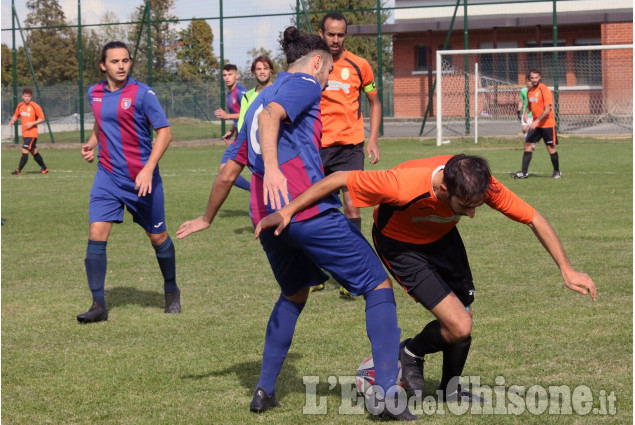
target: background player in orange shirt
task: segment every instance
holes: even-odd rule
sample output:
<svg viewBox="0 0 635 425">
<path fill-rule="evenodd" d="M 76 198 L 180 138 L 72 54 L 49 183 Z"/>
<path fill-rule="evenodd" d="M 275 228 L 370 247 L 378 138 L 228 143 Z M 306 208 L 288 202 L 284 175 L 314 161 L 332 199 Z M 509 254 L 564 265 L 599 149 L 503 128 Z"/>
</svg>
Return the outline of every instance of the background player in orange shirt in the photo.
<svg viewBox="0 0 635 425">
<path fill-rule="evenodd" d="M 532 69 L 529 73 L 529 79 L 531 83 L 531 87 L 527 94 L 529 106 L 525 111 L 523 117 L 523 122 L 527 122 L 529 111 L 533 116 L 533 120 L 530 125 L 525 141 L 524 151 L 521 171 L 511 174 L 512 178 L 523 179 L 528 178 L 528 172 L 529 164 L 532 158 L 533 145 L 542 139 L 545 143 L 550 156 L 554 171 L 551 178 L 558 179 L 562 177 L 559 167 L 559 158 L 555 146 L 557 143 L 555 115 L 553 109 L 553 97 L 551 92 L 547 86 L 542 83 L 540 70 Z"/>
<path fill-rule="evenodd" d="M 9 123 L 10 127 L 19 119 L 21 119 L 22 127 L 22 135 L 23 139 L 22 154 L 18 168 L 11 173 L 15 175 L 20 175 L 28 160 L 29 151 L 33 156 L 35 161 L 40 165 L 42 174 L 48 173 L 49 171 L 44 162 L 42 157 L 38 152 L 36 146 L 38 135 L 38 130 L 37 125 L 45 121 L 45 117 L 41 107 L 36 103 L 32 101 L 32 90 L 26 86 L 22 92 L 23 102 L 19 103 L 13 116 Z"/>
<path fill-rule="evenodd" d="M 541 214 L 494 178 L 485 159 L 477 156 L 460 155 L 452 156 L 447 155 L 405 162 L 388 171 L 348 171 L 335 173 L 316 183 L 279 211 L 262 219 L 256 229 L 256 237 L 262 229 L 278 226 L 274 234 L 279 235 L 295 214 L 322 197 L 341 187 L 347 186 L 356 207 L 377 206 L 374 213 L 373 241 L 379 256 L 393 276 L 413 298 L 435 315 L 436 319 L 427 324 L 419 334 L 401 342 L 399 355 L 402 366 L 402 379 L 407 393 L 422 395 L 424 390 L 423 369 L 423 355 L 443 351 L 443 371 L 439 390 L 444 400 L 460 398 L 464 401 L 479 401 L 479 397 L 461 388 L 454 377 L 462 374 L 471 343 L 474 286 L 466 251 L 456 225 L 462 216 L 473 218 L 477 207 L 485 203 L 515 221 L 528 225 L 556 263 L 567 287 L 577 293 L 588 294 L 595 302 L 597 295 L 596 285 L 587 274 L 576 271 L 571 264 L 555 231 Z"/>
</svg>

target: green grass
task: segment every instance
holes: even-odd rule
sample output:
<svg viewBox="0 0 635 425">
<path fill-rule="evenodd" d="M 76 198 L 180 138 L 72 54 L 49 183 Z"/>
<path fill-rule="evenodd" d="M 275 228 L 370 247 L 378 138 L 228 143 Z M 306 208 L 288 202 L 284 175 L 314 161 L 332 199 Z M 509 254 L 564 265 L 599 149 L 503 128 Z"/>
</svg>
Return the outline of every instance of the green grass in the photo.
<svg viewBox="0 0 635 425">
<path fill-rule="evenodd" d="M 247 409 L 258 379 L 266 322 L 279 291 L 259 243 L 255 239 L 247 211 L 248 193 L 234 189 L 210 230 L 176 241 L 177 278 L 182 291 L 183 314 L 163 315 L 162 280 L 153 251 L 145 235 L 126 212 L 125 223 L 114 226 L 108 245 L 107 299 L 110 310 L 109 322 L 79 326 L 74 317 L 91 305 L 83 264 L 87 235 L 87 206 L 95 165 L 84 163 L 78 148 L 64 149 L 43 144 L 40 151 L 52 172 L 41 176 L 32 158 L 21 177 L 9 175 L 19 161 L 18 149 L 2 149 L 2 424 L 292 424 L 304 422 L 331 424 L 370 423 L 366 415 L 339 415 L 340 387 L 329 389 L 328 376 L 351 375 L 370 351 L 364 324 L 364 301 L 341 301 L 334 283 L 329 282 L 325 291 L 312 295 L 299 321 L 292 348 L 278 381 L 277 395 L 284 407 L 261 415 L 252 415 Z M 464 374 L 481 376 L 481 383 L 493 387 L 501 375 L 506 386 L 589 386 L 597 402 L 600 390 L 616 394 L 617 415 L 484 415 L 455 416 L 446 407 L 445 414 L 422 415 L 426 424 L 464 424 L 466 420 L 479 424 L 632 424 L 633 394 L 632 356 L 633 210 L 632 140 L 563 139 L 559 149 L 564 179 L 550 180 L 551 166 L 544 146 L 537 146 L 527 181 L 512 180 L 506 173 L 519 170 L 522 153 L 521 142 L 489 139 L 477 145 L 461 139 L 437 148 L 431 140 L 382 140 L 382 158 L 379 167 L 387 168 L 409 159 L 438 154 L 468 152 L 487 157 L 496 176 L 548 218 L 560 236 L 574 266 L 594 278 L 600 292 L 596 303 L 565 288 L 556 266 L 529 229 L 486 207 L 478 208 L 475 219 L 463 219 L 459 225 L 469 255 L 477 290 L 474 312 L 473 344 Z M 180 223 L 203 213 L 223 149 L 222 145 L 176 145 L 169 149 L 160 165 L 165 187 L 167 224 L 173 238 Z M 397 288 L 395 292 L 402 337 L 414 336 L 432 316 Z M 306 399 L 302 376 L 319 376 L 318 397 L 326 396 L 327 415 L 302 415 Z M 432 394 L 441 376 L 441 354 L 427 357 L 425 375 L 428 394 Z M 368 237 L 373 209 L 363 210 L 363 227 Z"/>
</svg>

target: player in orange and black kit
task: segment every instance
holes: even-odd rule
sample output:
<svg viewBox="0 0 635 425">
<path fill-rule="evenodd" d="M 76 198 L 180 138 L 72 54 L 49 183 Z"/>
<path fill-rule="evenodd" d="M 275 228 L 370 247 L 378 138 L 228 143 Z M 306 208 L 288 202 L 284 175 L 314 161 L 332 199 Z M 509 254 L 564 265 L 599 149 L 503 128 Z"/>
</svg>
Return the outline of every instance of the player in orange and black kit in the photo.
<svg viewBox="0 0 635 425">
<path fill-rule="evenodd" d="M 36 103 L 32 101 L 32 90 L 28 87 L 23 89 L 22 94 L 23 102 L 19 103 L 13 116 L 9 123 L 10 127 L 19 119 L 21 119 L 22 127 L 22 135 L 23 139 L 22 154 L 18 168 L 11 173 L 15 175 L 20 175 L 28 160 L 29 151 L 32 155 L 41 168 L 41 173 L 45 174 L 49 172 L 41 156 L 38 152 L 36 146 L 38 135 L 38 130 L 37 125 L 44 122 L 45 118 L 44 114 L 40 106 Z"/>
<path fill-rule="evenodd" d="M 409 394 L 423 396 L 423 361 L 425 354 L 443 351 L 443 371 L 439 389 L 444 400 L 479 401 L 479 397 L 460 387 L 455 377 L 461 375 L 467 358 L 471 342 L 474 286 L 466 251 L 456 225 L 463 216 L 474 218 L 476 208 L 485 203 L 515 221 L 528 225 L 556 263 L 567 287 L 582 294 L 589 294 L 595 302 L 597 290 L 591 278 L 573 268 L 555 231 L 541 214 L 493 177 L 486 160 L 477 156 L 460 155 L 452 156 L 446 155 L 406 162 L 388 171 L 354 171 L 336 172 L 313 185 L 281 210 L 262 219 L 256 229 L 257 235 L 263 229 L 278 226 L 274 233 L 279 235 L 295 214 L 325 195 L 341 187 L 347 187 L 356 208 L 378 205 L 374 212 L 373 240 L 378 254 L 391 274 L 414 299 L 435 315 L 436 319 L 426 324 L 420 333 L 400 343 L 400 357 L 404 387 Z"/>
<path fill-rule="evenodd" d="M 551 178 L 558 179 L 562 177 L 559 167 L 559 158 L 555 147 L 557 143 L 555 115 L 553 109 L 553 97 L 551 92 L 547 86 L 542 83 L 540 70 L 532 69 L 529 73 L 529 78 L 531 86 L 527 94 L 529 106 L 524 113 L 523 122 L 527 122 L 529 111 L 533 116 L 533 120 L 529 127 L 525 142 L 521 171 L 511 174 L 512 178 L 523 179 L 528 178 L 528 172 L 529 164 L 532 158 L 533 145 L 542 139 L 545 143 L 550 156 L 554 171 Z"/>
<path fill-rule="evenodd" d="M 322 149 L 320 153 L 324 167 L 324 171 L 327 176 L 335 171 L 364 170 L 364 122 L 360 107 L 362 92 L 366 94 L 370 105 L 370 133 L 366 151 L 372 165 L 380 160 L 380 152 L 378 146 L 379 127 L 381 118 L 381 105 L 378 97 L 372 69 L 368 61 L 345 50 L 344 45 L 347 34 L 347 21 L 341 13 L 333 12 L 323 16 L 319 33 L 329 47 L 333 57 L 333 69 L 329 75 L 328 85 L 323 93 L 320 104 L 322 125 Z M 344 214 L 361 231 L 360 209 L 354 207 L 345 188 L 343 194 Z"/>
</svg>

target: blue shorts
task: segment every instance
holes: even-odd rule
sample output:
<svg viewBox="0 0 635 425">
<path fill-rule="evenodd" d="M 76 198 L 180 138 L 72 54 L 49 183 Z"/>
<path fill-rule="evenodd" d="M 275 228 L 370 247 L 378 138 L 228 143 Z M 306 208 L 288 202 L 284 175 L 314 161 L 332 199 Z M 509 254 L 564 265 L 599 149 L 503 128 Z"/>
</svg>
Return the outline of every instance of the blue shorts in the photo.
<svg viewBox="0 0 635 425">
<path fill-rule="evenodd" d="M 274 236 L 272 228 L 261 234 L 260 239 L 276 278 L 284 295 L 291 296 L 306 286 L 312 286 L 325 282 L 329 277 L 320 269 L 325 269 L 343 286 L 353 295 L 362 295 L 372 290 L 387 279 L 387 274 L 371 246 L 365 238 L 339 210 L 330 209 L 310 219 L 291 223 L 280 236 Z"/>
<path fill-rule="evenodd" d="M 89 222 L 114 222 L 119 223 L 123 222 L 124 204 L 133 217 L 134 222 L 138 223 L 146 232 L 154 234 L 162 233 L 167 230 L 165 219 L 163 186 L 160 174 L 156 171 L 153 176 L 152 193 L 142 197 L 138 197 L 138 190 L 135 190 L 135 182 L 128 179 L 116 178 L 113 174 L 98 167 L 90 194 L 89 211 Z"/>
</svg>

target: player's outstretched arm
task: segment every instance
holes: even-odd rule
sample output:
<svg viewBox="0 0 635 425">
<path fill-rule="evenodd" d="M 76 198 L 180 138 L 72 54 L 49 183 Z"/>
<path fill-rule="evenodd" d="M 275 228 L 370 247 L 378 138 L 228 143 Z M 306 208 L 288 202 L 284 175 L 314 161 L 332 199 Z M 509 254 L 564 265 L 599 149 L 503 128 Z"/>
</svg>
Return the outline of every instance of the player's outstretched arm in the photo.
<svg viewBox="0 0 635 425">
<path fill-rule="evenodd" d="M 264 218 L 257 224 L 255 231 L 256 239 L 260 236 L 261 231 L 274 227 L 276 227 L 274 234 L 277 236 L 281 234 L 284 229 L 290 222 L 293 216 L 299 212 L 311 206 L 324 197 L 346 186 L 346 181 L 350 171 L 338 171 L 328 176 L 314 184 L 279 211 Z"/>
<path fill-rule="evenodd" d="M 371 164 L 376 164 L 380 159 L 380 152 L 378 144 L 378 140 L 381 118 L 381 103 L 377 94 L 367 96 L 370 108 L 370 133 L 368 143 L 366 147 L 367 154 Z"/>
<path fill-rule="evenodd" d="M 177 231 L 177 239 L 182 239 L 192 233 L 207 229 L 211 224 L 222 205 L 230 192 L 233 185 L 243 169 L 244 165 L 238 163 L 231 159 L 222 167 L 214 182 L 210 194 L 207 207 L 204 215 L 192 220 L 184 222 Z"/>
<path fill-rule="evenodd" d="M 585 295 L 589 293 L 594 302 L 597 298 L 597 289 L 593 281 L 587 274 L 575 271 L 572 266 L 557 235 L 552 227 L 544 217 L 536 210 L 534 219 L 529 225 L 541 243 L 553 258 L 560 270 L 566 286 L 570 289 Z"/>
</svg>

